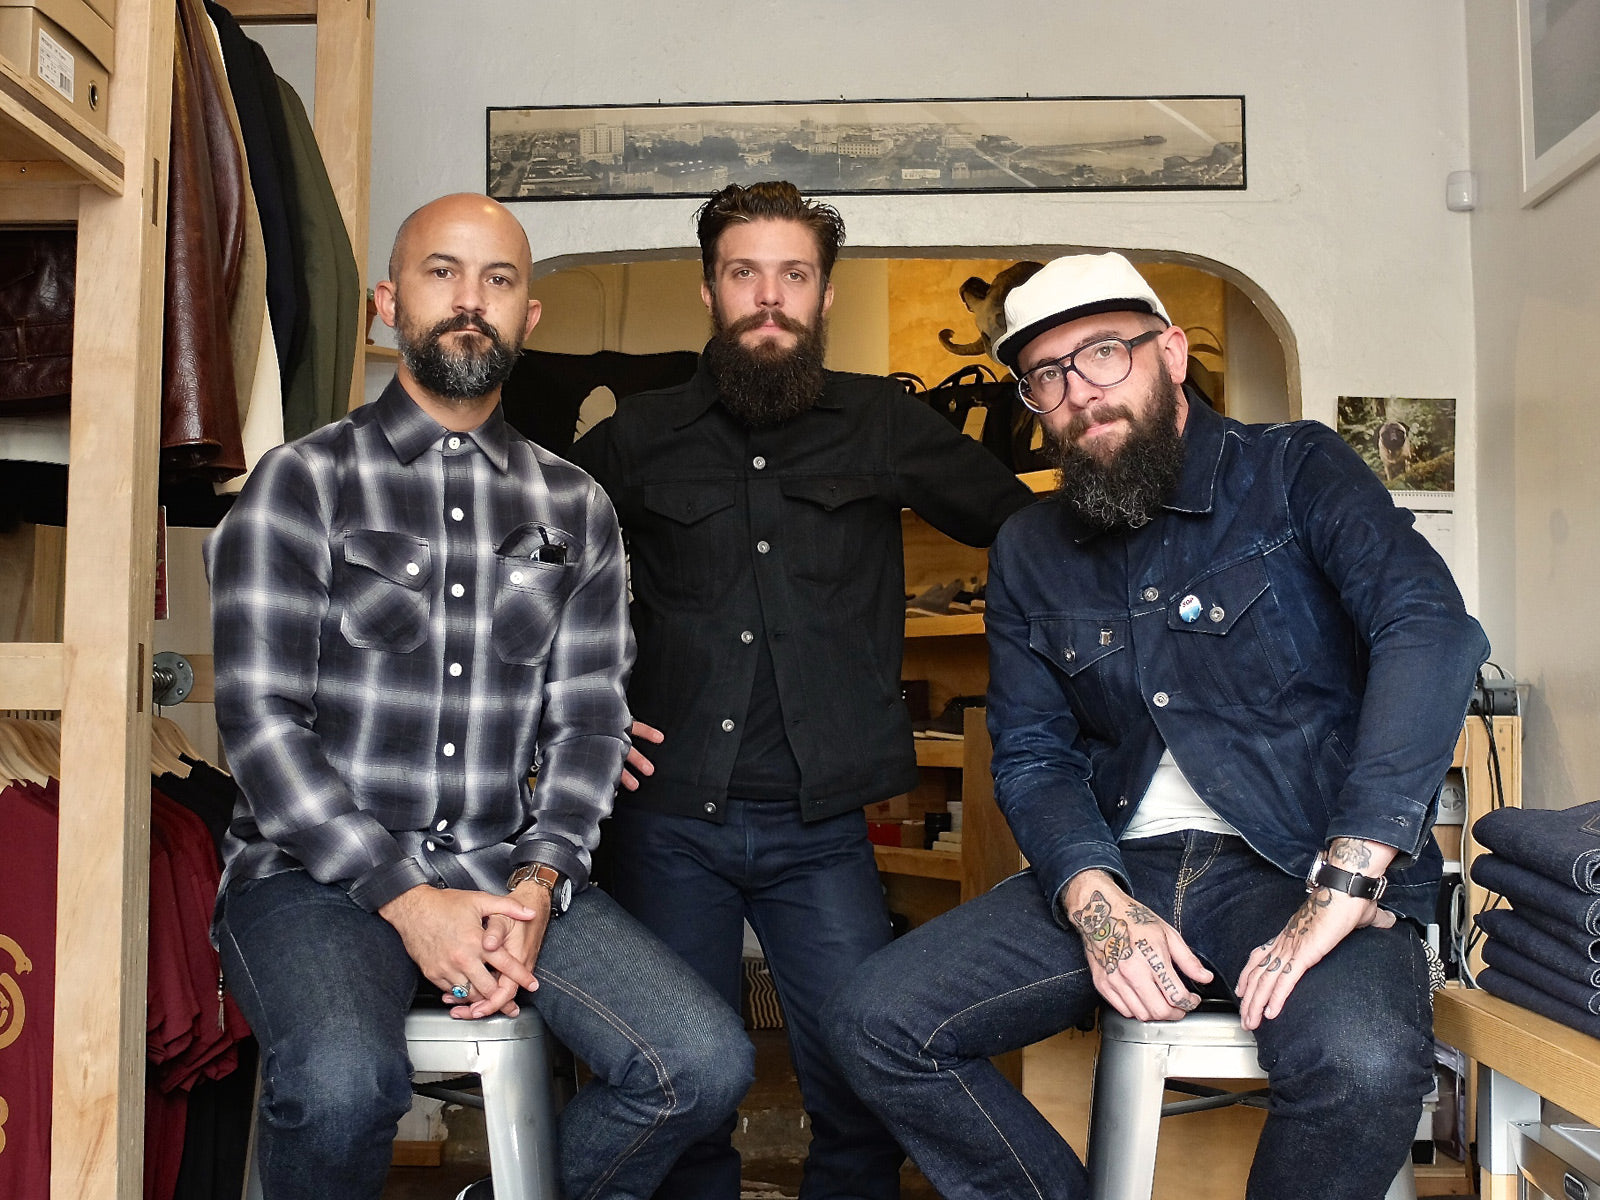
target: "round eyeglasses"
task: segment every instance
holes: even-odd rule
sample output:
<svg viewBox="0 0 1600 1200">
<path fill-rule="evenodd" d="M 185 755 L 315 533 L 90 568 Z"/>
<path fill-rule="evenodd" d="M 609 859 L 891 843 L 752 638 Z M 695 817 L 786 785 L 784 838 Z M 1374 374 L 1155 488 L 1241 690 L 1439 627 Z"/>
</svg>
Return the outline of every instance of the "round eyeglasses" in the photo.
<svg viewBox="0 0 1600 1200">
<path fill-rule="evenodd" d="M 1024 404 L 1035 413 L 1046 414 L 1059 407 L 1066 398 L 1069 372 L 1075 372 L 1093 387 L 1108 388 L 1124 382 L 1132 372 L 1132 351 L 1137 347 L 1156 338 L 1161 330 L 1144 332 L 1132 339 L 1108 337 L 1080 347 L 1068 356 L 1038 364 L 1017 379 L 1017 390 Z"/>
</svg>

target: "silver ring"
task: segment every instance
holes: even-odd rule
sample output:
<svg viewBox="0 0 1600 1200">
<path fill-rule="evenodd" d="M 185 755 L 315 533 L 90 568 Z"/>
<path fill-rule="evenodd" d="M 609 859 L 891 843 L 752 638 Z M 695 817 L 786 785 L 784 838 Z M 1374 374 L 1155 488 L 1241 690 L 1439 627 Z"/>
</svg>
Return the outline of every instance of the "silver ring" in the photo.
<svg viewBox="0 0 1600 1200">
<path fill-rule="evenodd" d="M 469 995 L 469 986 L 462 984 L 458 984 L 451 988 L 451 995 L 458 1000 L 463 1000 Z"/>
</svg>

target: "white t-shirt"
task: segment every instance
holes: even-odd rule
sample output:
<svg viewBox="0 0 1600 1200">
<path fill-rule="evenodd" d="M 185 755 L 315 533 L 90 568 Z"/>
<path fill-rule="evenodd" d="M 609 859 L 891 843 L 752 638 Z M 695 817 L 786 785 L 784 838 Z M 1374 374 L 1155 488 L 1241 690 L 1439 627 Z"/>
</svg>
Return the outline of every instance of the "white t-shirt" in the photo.
<svg viewBox="0 0 1600 1200">
<path fill-rule="evenodd" d="M 1156 771 L 1127 828 L 1120 836 L 1119 841 L 1157 836 L 1190 829 L 1237 836 L 1237 830 L 1211 809 L 1190 784 L 1176 763 L 1169 749 L 1164 749 Z"/>
</svg>

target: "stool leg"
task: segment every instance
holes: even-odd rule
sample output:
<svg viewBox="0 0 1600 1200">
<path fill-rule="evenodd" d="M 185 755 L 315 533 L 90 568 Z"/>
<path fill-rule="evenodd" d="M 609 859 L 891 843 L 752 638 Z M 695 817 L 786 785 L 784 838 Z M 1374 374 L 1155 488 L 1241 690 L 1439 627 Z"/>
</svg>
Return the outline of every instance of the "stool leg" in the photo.
<svg viewBox="0 0 1600 1200">
<path fill-rule="evenodd" d="M 1103 1040 L 1095 1069 L 1087 1163 L 1093 1200 L 1148 1200 L 1152 1194 L 1157 1147 L 1168 1060 L 1168 1048 L 1157 1044 Z"/>
<path fill-rule="evenodd" d="M 551 1092 L 550 1068 L 545 1037 L 478 1042 L 478 1071 L 482 1085 L 493 1188 L 496 1200 L 559 1200 L 560 1192 L 556 1150 L 557 1130 Z"/>
</svg>

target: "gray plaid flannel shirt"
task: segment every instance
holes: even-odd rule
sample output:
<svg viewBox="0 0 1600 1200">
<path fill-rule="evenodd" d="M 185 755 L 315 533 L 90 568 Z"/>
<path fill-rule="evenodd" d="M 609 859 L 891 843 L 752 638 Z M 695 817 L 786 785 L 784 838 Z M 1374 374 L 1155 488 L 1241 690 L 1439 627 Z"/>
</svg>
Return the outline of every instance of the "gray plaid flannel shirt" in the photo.
<svg viewBox="0 0 1600 1200">
<path fill-rule="evenodd" d="M 317 880 L 342 886 L 369 912 L 420 883 L 503 893 L 510 869 L 525 862 L 550 863 L 584 886 L 600 819 L 609 812 L 627 744 L 626 677 L 633 659 L 621 541 L 611 503 L 587 475 L 509 429 L 500 410 L 470 434 L 450 434 L 422 412 L 395 380 L 377 402 L 267 455 L 205 548 L 212 590 L 217 717 L 229 763 L 242 793 L 224 848 L 224 885 L 303 867 Z"/>
</svg>

